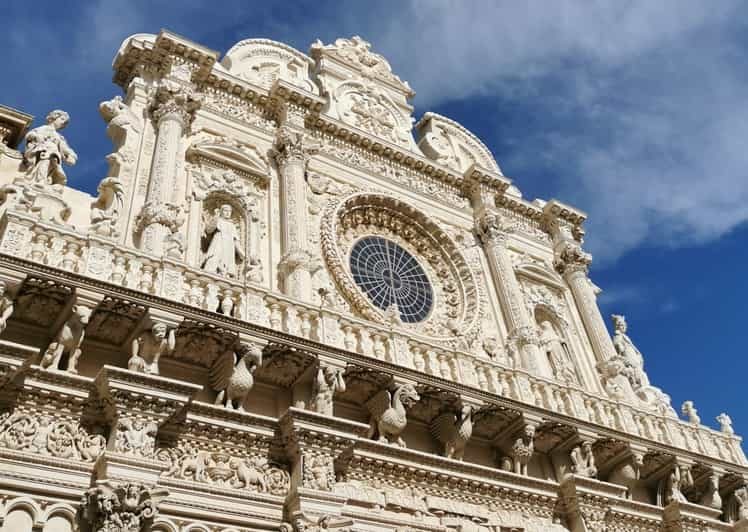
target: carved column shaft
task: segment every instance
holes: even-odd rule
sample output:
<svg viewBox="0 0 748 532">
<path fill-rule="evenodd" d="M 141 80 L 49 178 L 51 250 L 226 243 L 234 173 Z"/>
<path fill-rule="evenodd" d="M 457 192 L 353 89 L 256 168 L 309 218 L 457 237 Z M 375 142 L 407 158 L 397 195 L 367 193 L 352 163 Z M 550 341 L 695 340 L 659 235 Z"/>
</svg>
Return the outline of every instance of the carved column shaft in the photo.
<svg viewBox="0 0 748 532">
<path fill-rule="evenodd" d="M 615 349 L 599 309 L 591 283 L 588 278 L 586 266 L 575 265 L 565 269 L 563 276 L 570 288 L 580 314 L 594 352 L 599 361 L 607 360 L 616 356 Z"/>
<path fill-rule="evenodd" d="M 501 223 L 501 217 L 495 208 L 493 195 L 481 185 L 477 184 L 472 187 L 471 192 L 476 228 L 484 247 L 495 286 L 507 325 L 510 340 L 519 351 L 523 368 L 530 370 L 537 368 L 538 350 L 534 320 L 526 308 L 523 295 L 510 258 L 507 245 L 508 235 Z"/>
<path fill-rule="evenodd" d="M 175 231 L 179 224 L 180 210 L 174 206 L 174 195 L 177 188 L 177 172 L 180 141 L 192 118 L 194 111 L 199 107 L 199 103 L 186 88 L 169 84 L 164 84 L 156 90 L 153 116 L 157 124 L 156 138 L 146 199 L 141 216 L 140 227 L 142 231 L 141 248 L 146 252 L 159 256 L 164 254 L 164 246 L 166 238 Z"/>
<path fill-rule="evenodd" d="M 283 281 L 282 285 L 285 294 L 307 301 L 311 299 L 311 278 L 313 270 L 313 258 L 308 246 L 308 222 L 306 214 L 306 199 L 305 166 L 308 158 L 313 152 L 313 148 L 307 144 L 301 132 L 284 125 L 280 129 L 274 151 L 274 155 L 278 166 L 280 186 L 281 256 L 279 271 Z"/>
</svg>

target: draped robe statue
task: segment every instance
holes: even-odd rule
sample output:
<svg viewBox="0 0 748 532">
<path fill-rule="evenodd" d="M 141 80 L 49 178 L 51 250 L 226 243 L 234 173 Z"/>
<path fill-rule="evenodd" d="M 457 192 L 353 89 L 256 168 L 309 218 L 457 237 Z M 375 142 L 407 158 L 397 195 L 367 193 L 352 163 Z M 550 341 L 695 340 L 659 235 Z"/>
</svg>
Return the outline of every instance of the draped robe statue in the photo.
<svg viewBox="0 0 748 532">
<path fill-rule="evenodd" d="M 34 184 L 44 187 L 51 185 L 65 185 L 67 180 L 65 173 L 62 167 L 63 163 L 71 165 L 75 164 L 77 160 L 77 155 L 69 146 L 59 131 L 66 127 L 69 121 L 69 116 L 65 111 L 55 110 L 48 114 L 46 118 L 47 124 L 33 129 L 26 135 L 26 148 L 23 156 L 29 178 Z"/>
<path fill-rule="evenodd" d="M 627 332 L 627 324 L 624 316 L 620 315 L 612 315 L 615 331 L 613 342 L 614 346 L 617 352 L 623 361 L 626 367 L 624 372 L 629 379 L 634 390 L 644 387 L 650 386 L 650 382 L 643 368 L 644 362 L 643 356 L 625 332 Z"/>
<path fill-rule="evenodd" d="M 556 379 L 566 382 L 576 383 L 578 381 L 566 343 L 558 335 L 549 321 L 543 321 L 541 324 L 540 342 L 543 350 L 547 355 L 552 367 L 553 372 Z"/>
<path fill-rule="evenodd" d="M 207 235 L 212 235 L 203 264 L 204 269 L 212 273 L 225 275 L 236 279 L 238 271 L 238 263 L 244 259 L 244 254 L 241 248 L 241 242 L 239 230 L 231 218 L 232 212 L 232 205 L 224 204 L 214 211 L 215 217 L 206 224 L 205 231 Z"/>
</svg>

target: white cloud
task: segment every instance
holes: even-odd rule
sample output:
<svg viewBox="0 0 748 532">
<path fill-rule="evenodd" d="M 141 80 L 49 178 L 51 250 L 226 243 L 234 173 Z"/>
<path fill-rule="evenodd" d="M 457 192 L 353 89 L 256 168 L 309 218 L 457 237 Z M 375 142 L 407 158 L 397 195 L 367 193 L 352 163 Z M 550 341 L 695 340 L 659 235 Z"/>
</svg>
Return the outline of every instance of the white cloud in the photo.
<svg viewBox="0 0 748 532">
<path fill-rule="evenodd" d="M 743 18 L 733 2 L 710 3 L 676 0 L 599 3 L 569 1 L 547 2 L 444 2 L 412 0 L 398 17 L 370 22 L 370 39 L 417 91 L 417 104 L 433 105 L 477 95 L 495 95 L 498 108 L 517 102 L 539 114 L 549 128 L 514 149 L 528 153 L 507 156 L 498 162 L 522 187 L 521 171 L 540 160 L 560 177 L 559 189 L 543 191 L 560 195 L 590 213 L 588 245 L 600 260 L 610 260 L 643 243 L 668 246 L 707 241 L 721 235 L 748 219 L 748 149 L 744 149 L 748 131 L 745 54 L 736 41 L 736 26 Z M 485 139 L 490 145 L 511 134 L 496 123 L 496 139 Z"/>
</svg>

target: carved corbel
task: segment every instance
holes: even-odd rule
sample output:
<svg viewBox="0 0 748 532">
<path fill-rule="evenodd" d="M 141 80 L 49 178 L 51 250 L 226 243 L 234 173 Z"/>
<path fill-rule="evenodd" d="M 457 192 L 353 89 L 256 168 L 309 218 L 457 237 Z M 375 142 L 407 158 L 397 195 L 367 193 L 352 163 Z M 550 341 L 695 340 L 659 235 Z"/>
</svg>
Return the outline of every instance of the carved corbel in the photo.
<svg viewBox="0 0 748 532">
<path fill-rule="evenodd" d="M 431 433 L 442 447 L 441 453 L 444 457 L 462 461 L 464 457 L 465 450 L 473 434 L 473 430 L 475 413 L 480 409 L 481 405 L 473 403 L 461 396 L 457 401 L 432 419 L 430 426 Z"/>
<path fill-rule="evenodd" d="M 353 520 L 332 514 L 308 514 L 298 511 L 290 515 L 290 522 L 283 522 L 280 527 L 280 532 L 350 532 L 354 524 Z"/>
</svg>

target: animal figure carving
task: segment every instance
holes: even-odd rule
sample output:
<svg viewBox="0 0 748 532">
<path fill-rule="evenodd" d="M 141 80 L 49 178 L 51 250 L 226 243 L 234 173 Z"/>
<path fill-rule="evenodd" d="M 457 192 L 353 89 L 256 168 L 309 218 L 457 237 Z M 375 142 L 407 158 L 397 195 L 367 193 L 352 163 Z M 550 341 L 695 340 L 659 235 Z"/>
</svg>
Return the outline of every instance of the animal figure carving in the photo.
<svg viewBox="0 0 748 532">
<path fill-rule="evenodd" d="M 370 425 L 367 437 L 376 439 L 381 442 L 390 443 L 395 443 L 401 447 L 406 447 L 405 441 L 399 436 L 407 425 L 407 409 L 420 399 L 420 397 L 412 384 L 399 385 L 393 392 L 385 389 L 380 391 L 367 401 L 366 405 L 371 414 Z"/>
<path fill-rule="evenodd" d="M 474 408 L 470 405 L 463 405 L 457 414 L 451 411 L 445 412 L 437 416 L 431 423 L 431 433 L 437 440 L 443 444 L 443 455 L 448 458 L 453 458 L 457 460 L 463 460 L 465 448 L 472 435 L 473 429 L 473 418 Z"/>
<path fill-rule="evenodd" d="M 244 411 L 243 403 L 254 385 L 254 379 L 253 374 L 262 363 L 262 350 L 258 345 L 240 344 L 234 352 L 230 352 L 218 359 L 211 369 L 210 376 L 212 386 L 218 393 L 214 404 L 223 404 L 226 408 Z"/>
<path fill-rule="evenodd" d="M 197 450 L 189 457 L 184 459 L 181 466 L 180 477 L 184 478 L 188 478 L 192 477 L 196 482 L 204 482 L 207 478 L 206 469 L 209 463 L 210 455 L 207 451 Z"/>
<path fill-rule="evenodd" d="M 268 492 L 267 480 L 263 468 L 267 463 L 261 459 L 248 460 L 236 458 L 232 458 L 229 463 L 230 467 L 236 470 L 236 483 L 235 487 L 240 488 L 250 488 L 255 486 L 259 492 Z"/>
<path fill-rule="evenodd" d="M 81 305 L 75 305 L 72 310 L 72 314 L 64 324 L 53 341 L 49 346 L 45 352 L 40 363 L 42 368 L 54 370 L 65 370 L 71 373 L 77 373 L 77 365 L 81 352 L 80 347 L 84 339 L 85 333 L 85 328 L 89 321 L 92 310 L 88 307 Z M 60 367 L 61 361 L 64 354 L 68 356 L 66 367 Z"/>
<path fill-rule="evenodd" d="M 512 458 L 513 472 L 517 474 L 528 475 L 528 465 L 534 453 L 534 446 L 535 426 L 527 424 L 524 428 L 522 434 L 516 439 L 511 452 Z"/>
<path fill-rule="evenodd" d="M 639 483 L 641 476 L 641 469 L 643 466 L 643 456 L 640 454 L 633 454 L 617 465 L 611 472 L 608 478 L 608 482 L 627 487 L 626 498 L 631 499 L 632 495 L 632 491 Z"/>
</svg>

